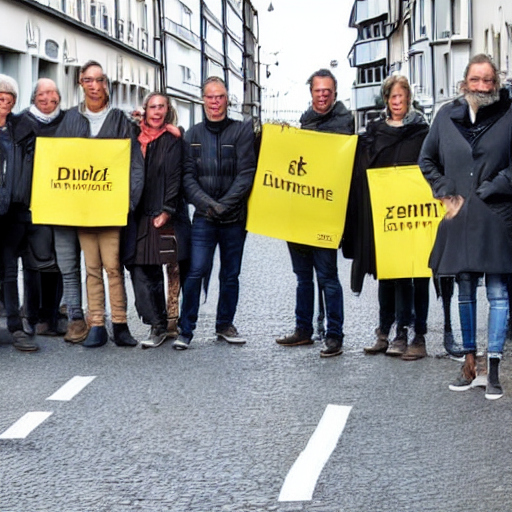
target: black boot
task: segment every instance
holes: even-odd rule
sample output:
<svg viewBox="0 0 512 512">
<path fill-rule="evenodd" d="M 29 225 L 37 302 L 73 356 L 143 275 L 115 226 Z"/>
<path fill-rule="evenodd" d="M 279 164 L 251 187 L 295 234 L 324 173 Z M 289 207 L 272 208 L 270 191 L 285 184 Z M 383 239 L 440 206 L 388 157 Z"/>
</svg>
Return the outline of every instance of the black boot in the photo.
<svg viewBox="0 0 512 512">
<path fill-rule="evenodd" d="M 137 346 L 138 342 L 132 336 L 130 332 L 126 323 L 120 324 L 113 323 L 113 334 L 114 342 L 117 346 L 121 346 L 132 347 Z"/>
<path fill-rule="evenodd" d="M 90 329 L 85 339 L 81 345 L 85 347 L 94 348 L 99 347 L 105 345 L 108 340 L 108 334 L 104 326 L 94 326 L 90 328 Z"/>
<path fill-rule="evenodd" d="M 499 381 L 499 368 L 500 358 L 496 357 L 489 357 L 488 362 L 488 376 L 486 390 L 485 394 L 485 398 L 491 400 L 495 400 L 501 398 L 503 395 L 503 390 L 501 385 Z"/>
</svg>

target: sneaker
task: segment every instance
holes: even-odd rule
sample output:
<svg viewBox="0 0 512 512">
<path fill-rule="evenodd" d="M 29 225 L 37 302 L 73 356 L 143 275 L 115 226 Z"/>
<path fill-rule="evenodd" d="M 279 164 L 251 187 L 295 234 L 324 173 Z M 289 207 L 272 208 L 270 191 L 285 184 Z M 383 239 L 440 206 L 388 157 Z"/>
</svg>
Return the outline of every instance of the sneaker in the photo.
<svg viewBox="0 0 512 512">
<path fill-rule="evenodd" d="M 64 340 L 73 343 L 80 343 L 86 339 L 89 331 L 88 327 L 84 319 L 76 319 L 68 322 L 67 330 L 64 336 Z"/>
<path fill-rule="evenodd" d="M 407 328 L 403 328 L 398 331 L 396 336 L 390 344 L 388 348 L 385 353 L 388 356 L 397 357 L 401 356 L 406 352 L 407 346 Z"/>
<path fill-rule="evenodd" d="M 12 335 L 13 341 L 13 346 L 18 350 L 24 352 L 33 352 L 39 350 L 39 346 L 33 341 L 30 338 L 23 330 L 18 330 L 10 334 Z"/>
<path fill-rule="evenodd" d="M 496 357 L 490 357 L 488 371 L 487 382 L 485 394 L 485 398 L 489 400 L 495 400 L 501 398 L 503 395 L 503 389 L 499 381 L 499 369 L 500 359 Z"/>
<path fill-rule="evenodd" d="M 342 349 L 343 341 L 342 339 L 327 337 L 324 342 L 324 346 L 320 352 L 320 357 L 331 357 L 341 355 L 343 351 Z"/>
<path fill-rule="evenodd" d="M 240 336 L 237 330 L 234 325 L 230 325 L 227 329 L 221 330 L 217 330 L 216 334 L 219 340 L 223 339 L 229 343 L 234 344 L 245 344 L 247 340 Z"/>
<path fill-rule="evenodd" d="M 466 355 L 464 364 L 462 365 L 460 373 L 456 379 L 453 383 L 449 385 L 449 389 L 453 391 L 466 391 L 472 388 L 472 383 L 475 379 L 476 373 L 475 354 L 470 353 Z"/>
<path fill-rule="evenodd" d="M 151 330 L 150 335 L 148 340 L 141 341 L 141 348 L 145 349 L 148 348 L 155 348 L 163 344 L 168 338 L 168 334 L 165 330 L 160 327 L 152 327 Z"/>
<path fill-rule="evenodd" d="M 405 353 L 401 357 L 402 360 L 410 361 L 417 360 L 423 358 L 427 356 L 425 339 L 423 335 L 419 334 L 416 334 L 410 345 L 406 349 Z"/>
<path fill-rule="evenodd" d="M 389 344 L 388 335 L 382 333 L 381 328 L 376 328 L 375 332 L 377 336 L 377 340 L 373 346 L 364 347 L 363 349 L 366 354 L 374 355 L 380 353 L 386 352 L 388 348 Z"/>
<path fill-rule="evenodd" d="M 311 334 L 307 334 L 300 329 L 296 329 L 292 335 L 291 335 L 276 339 L 276 343 L 285 346 L 292 346 L 309 345 L 315 343 L 311 338 Z"/>
<path fill-rule="evenodd" d="M 173 341 L 172 346 L 174 349 L 179 350 L 184 350 L 188 349 L 191 341 L 191 338 L 186 336 L 182 334 L 179 334 L 177 338 Z"/>
</svg>

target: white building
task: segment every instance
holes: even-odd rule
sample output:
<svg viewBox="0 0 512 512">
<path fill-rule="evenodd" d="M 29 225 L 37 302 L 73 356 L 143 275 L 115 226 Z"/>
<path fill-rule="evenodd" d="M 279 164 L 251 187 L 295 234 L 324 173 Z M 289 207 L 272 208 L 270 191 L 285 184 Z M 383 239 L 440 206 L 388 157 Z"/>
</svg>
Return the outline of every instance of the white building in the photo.
<svg viewBox="0 0 512 512">
<path fill-rule="evenodd" d="M 155 2 L 151 0 L 40 0 L 0 0 L 0 10 L 5 21 L 0 32 L 0 72 L 13 76 L 18 81 L 20 89 L 18 109 L 28 106 L 33 85 L 41 76 L 54 79 L 61 90 L 63 106 L 67 108 L 78 103 L 81 97 L 78 81 L 78 71 L 81 65 L 92 59 L 98 61 L 104 68 L 111 82 L 113 104 L 128 109 L 140 104 L 144 95 L 160 83 L 160 47 L 158 43 L 159 25 Z"/>
</svg>

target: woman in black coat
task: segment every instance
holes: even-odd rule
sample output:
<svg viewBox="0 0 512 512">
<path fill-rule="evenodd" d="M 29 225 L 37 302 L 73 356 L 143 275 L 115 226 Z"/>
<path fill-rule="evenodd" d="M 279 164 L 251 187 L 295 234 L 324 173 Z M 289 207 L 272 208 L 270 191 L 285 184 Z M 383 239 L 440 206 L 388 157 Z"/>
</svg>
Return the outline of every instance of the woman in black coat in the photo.
<svg viewBox="0 0 512 512">
<path fill-rule="evenodd" d="M 145 161 L 145 182 L 141 200 L 135 212 L 136 239 L 134 252 L 129 266 L 133 283 L 137 310 L 144 323 L 151 325 L 150 339 L 141 345 L 145 346 L 157 346 L 176 333 L 180 279 L 178 268 L 178 259 L 184 260 L 188 257 L 187 228 L 190 222 L 180 193 L 182 174 L 182 135 L 179 129 L 173 125 L 176 116 L 167 96 L 157 92 L 152 92 L 144 99 L 144 114 L 140 124 L 141 131 L 138 138 Z M 166 304 L 162 264 L 166 264 L 168 273 L 168 308 Z"/>
<path fill-rule="evenodd" d="M 411 90 L 406 77 L 394 75 L 388 78 L 383 84 L 382 93 L 386 106 L 386 117 L 369 124 L 366 133 L 360 137 L 357 152 L 348 210 L 347 227 L 344 235 L 343 248 L 345 256 L 353 259 L 351 275 L 351 287 L 354 292 L 359 293 L 362 289 L 363 281 L 366 274 L 376 275 L 376 267 L 373 222 L 366 169 L 384 168 L 399 165 L 416 164 L 423 141 L 428 132 L 428 125 L 422 116 L 411 108 Z M 426 356 L 425 339 L 429 298 L 429 278 L 379 279 L 379 325 L 376 330 L 377 338 L 375 344 L 364 349 L 367 354 L 385 353 L 391 356 L 400 356 L 406 360 L 415 360 Z M 407 329 L 412 319 L 413 307 L 415 314 L 415 336 L 409 346 Z M 390 344 L 388 338 L 392 325 L 397 322 L 396 336 Z"/>
</svg>

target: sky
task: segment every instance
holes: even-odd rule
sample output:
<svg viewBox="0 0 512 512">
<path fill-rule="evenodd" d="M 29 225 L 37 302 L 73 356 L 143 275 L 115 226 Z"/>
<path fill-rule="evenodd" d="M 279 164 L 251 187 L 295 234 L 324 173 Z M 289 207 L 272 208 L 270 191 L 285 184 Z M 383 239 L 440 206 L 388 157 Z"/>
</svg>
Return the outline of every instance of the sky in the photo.
<svg viewBox="0 0 512 512">
<path fill-rule="evenodd" d="M 311 73 L 320 68 L 329 68 L 338 79 L 338 98 L 344 101 L 351 96 L 351 87 L 355 77 L 355 70 L 349 66 L 347 56 L 357 36 L 357 31 L 348 27 L 349 19 L 354 0 L 272 0 L 273 12 L 268 11 L 271 0 L 251 0 L 259 15 L 259 35 L 261 50 L 261 80 L 263 87 L 286 96 L 295 103 L 302 103 L 296 107 L 305 110 L 310 97 L 306 82 Z M 266 67 L 262 64 L 269 64 L 270 78 L 265 79 Z M 329 63 L 335 59 L 339 62 L 337 68 L 331 68 Z"/>
</svg>

